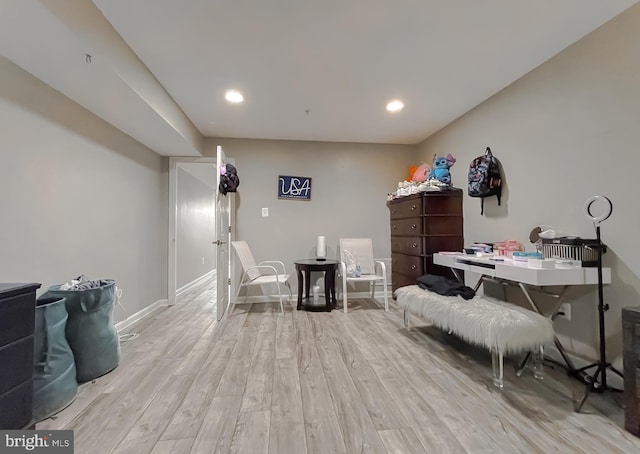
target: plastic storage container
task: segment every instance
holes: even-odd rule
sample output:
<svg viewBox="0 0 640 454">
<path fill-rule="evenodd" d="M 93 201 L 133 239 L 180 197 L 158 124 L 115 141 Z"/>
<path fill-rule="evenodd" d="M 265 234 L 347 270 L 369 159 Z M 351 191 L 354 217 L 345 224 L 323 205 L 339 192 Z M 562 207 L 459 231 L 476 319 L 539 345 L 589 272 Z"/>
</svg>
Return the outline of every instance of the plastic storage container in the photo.
<svg viewBox="0 0 640 454">
<path fill-rule="evenodd" d="M 516 240 L 509 240 L 502 242 L 494 243 L 494 252 L 496 252 L 500 255 L 510 257 L 512 258 L 513 252 L 520 251 L 525 251 L 524 246 Z"/>
<path fill-rule="evenodd" d="M 515 251 L 513 253 L 512 251 L 512 256 L 515 261 L 521 261 L 526 262 L 532 259 L 535 259 L 540 260 L 543 258 L 542 253 L 538 252 Z"/>
</svg>

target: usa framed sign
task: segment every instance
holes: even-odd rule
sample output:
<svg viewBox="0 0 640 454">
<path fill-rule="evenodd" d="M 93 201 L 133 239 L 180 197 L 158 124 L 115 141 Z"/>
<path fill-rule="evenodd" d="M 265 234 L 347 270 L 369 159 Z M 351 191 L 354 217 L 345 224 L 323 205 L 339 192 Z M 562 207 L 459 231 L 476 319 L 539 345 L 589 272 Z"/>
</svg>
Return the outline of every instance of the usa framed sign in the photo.
<svg viewBox="0 0 640 454">
<path fill-rule="evenodd" d="M 311 200 L 311 187 L 312 179 L 309 177 L 292 176 L 280 175 L 278 183 L 278 199 L 286 199 Z"/>
</svg>

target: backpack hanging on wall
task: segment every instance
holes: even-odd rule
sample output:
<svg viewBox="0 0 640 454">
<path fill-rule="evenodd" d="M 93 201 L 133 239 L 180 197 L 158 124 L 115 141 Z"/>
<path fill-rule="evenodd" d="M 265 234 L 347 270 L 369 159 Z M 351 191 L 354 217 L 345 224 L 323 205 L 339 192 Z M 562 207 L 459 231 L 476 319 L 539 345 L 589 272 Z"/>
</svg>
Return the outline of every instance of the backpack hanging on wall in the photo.
<svg viewBox="0 0 640 454">
<path fill-rule="evenodd" d="M 481 198 L 481 215 L 483 214 L 484 208 L 484 198 L 491 196 L 496 195 L 498 200 L 498 205 L 500 205 L 501 199 L 502 180 L 501 175 L 499 161 L 492 154 L 490 147 L 487 147 L 485 154 L 474 159 L 469 166 L 468 179 L 468 195 L 472 197 L 477 197 Z"/>
<path fill-rule="evenodd" d="M 229 192 L 237 192 L 237 188 L 240 183 L 236 167 L 231 164 L 227 164 L 220 168 L 220 177 L 219 190 L 224 196 Z"/>
</svg>

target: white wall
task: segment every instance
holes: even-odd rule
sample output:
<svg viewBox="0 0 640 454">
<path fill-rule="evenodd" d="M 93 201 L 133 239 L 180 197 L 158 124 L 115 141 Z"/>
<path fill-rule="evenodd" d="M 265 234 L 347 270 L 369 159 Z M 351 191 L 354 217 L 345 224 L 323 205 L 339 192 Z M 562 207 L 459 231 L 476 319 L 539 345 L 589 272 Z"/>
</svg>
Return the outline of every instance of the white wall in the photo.
<svg viewBox="0 0 640 454">
<path fill-rule="evenodd" d="M 4 282 L 42 282 L 41 293 L 51 285 L 63 283 L 83 273 L 92 278 L 112 278 L 123 291 L 122 303 L 127 309 L 116 308 L 115 317 L 118 321 L 167 296 L 168 158 L 162 158 L 59 93 L 50 88 L 6 59 L 0 57 L 0 209 L 2 213 L 0 233 L 0 280 Z"/>
<path fill-rule="evenodd" d="M 326 235 L 328 257 L 334 258 L 339 237 L 372 237 L 374 245 L 374 254 L 382 259 L 390 256 L 389 214 L 386 205 L 386 195 L 396 189 L 398 181 L 406 178 L 409 166 L 415 162 L 415 146 L 262 140 L 208 139 L 205 143 L 205 155 L 215 156 L 215 145 L 222 145 L 226 155 L 235 159 L 240 182 L 236 197 L 237 215 L 236 238 L 248 242 L 257 260 L 279 259 L 285 263 L 288 271 L 295 274 L 294 259 L 314 257 L 317 236 Z M 277 199 L 278 175 L 312 177 L 311 201 Z M 261 208 L 269 208 L 269 217 L 261 217 Z M 295 287 L 295 275 L 291 284 Z"/>
<path fill-rule="evenodd" d="M 609 249 L 603 260 L 613 269 L 613 283 L 605 288 L 605 299 L 612 309 L 605 314 L 610 359 L 621 365 L 621 307 L 640 305 L 640 256 L 637 245 L 640 214 L 637 208 L 640 131 L 637 123 L 640 116 L 640 64 L 637 32 L 640 28 L 640 5 L 636 5 L 474 109 L 420 145 L 420 156 L 430 160 L 434 153 L 451 153 L 459 160 L 452 169 L 454 186 L 466 188 L 467 167 L 473 158 L 483 153 L 486 146 L 490 146 L 503 165 L 506 185 L 502 206 L 498 208 L 495 197 L 485 200 L 485 216 L 480 216 L 480 200 L 464 198 L 465 236 L 466 242 L 517 239 L 533 249 L 527 238 L 534 225 L 549 224 L 567 233 L 589 238 L 595 238 L 594 228 L 582 211 L 587 198 L 597 194 L 607 195 L 614 204 L 613 216 L 602 225 L 602 236 Z M 595 286 L 588 289 L 574 289 L 569 296 L 572 301 L 572 321 L 556 321 L 557 331 L 569 339 L 565 346 L 582 356 L 595 360 L 598 336 L 597 323 L 597 295 Z"/>
</svg>

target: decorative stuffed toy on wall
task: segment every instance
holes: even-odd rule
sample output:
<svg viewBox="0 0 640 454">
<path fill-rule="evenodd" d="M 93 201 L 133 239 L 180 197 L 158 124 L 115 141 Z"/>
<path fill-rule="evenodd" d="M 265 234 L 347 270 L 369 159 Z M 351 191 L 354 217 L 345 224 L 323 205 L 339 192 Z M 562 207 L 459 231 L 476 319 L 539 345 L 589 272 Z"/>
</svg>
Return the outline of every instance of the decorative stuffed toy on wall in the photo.
<svg viewBox="0 0 640 454">
<path fill-rule="evenodd" d="M 451 183 L 451 176 L 449 168 L 453 166 L 456 160 L 450 153 L 446 157 L 436 156 L 434 158 L 434 167 L 428 175 L 429 179 L 435 179 L 445 184 L 450 185 Z"/>
</svg>

